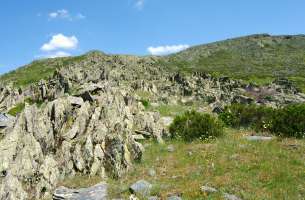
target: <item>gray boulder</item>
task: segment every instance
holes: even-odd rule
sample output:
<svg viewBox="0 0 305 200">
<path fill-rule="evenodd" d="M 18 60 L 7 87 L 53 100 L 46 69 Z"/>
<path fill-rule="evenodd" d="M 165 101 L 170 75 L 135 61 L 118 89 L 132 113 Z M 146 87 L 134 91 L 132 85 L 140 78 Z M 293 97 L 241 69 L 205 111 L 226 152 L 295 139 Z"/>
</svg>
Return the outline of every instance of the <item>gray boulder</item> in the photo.
<svg viewBox="0 0 305 200">
<path fill-rule="evenodd" d="M 174 195 L 175 196 L 171 196 L 166 199 L 168 200 L 182 200 L 182 198 L 178 196 Z"/>
<path fill-rule="evenodd" d="M 0 128 L 4 128 L 12 126 L 14 122 L 15 119 L 16 118 L 8 114 L 2 113 L 0 113 Z"/>
<path fill-rule="evenodd" d="M 202 192 L 207 194 L 216 193 L 218 190 L 212 187 L 206 186 L 202 186 L 201 189 Z"/>
<path fill-rule="evenodd" d="M 135 194 L 138 195 L 140 195 L 144 197 L 148 196 L 150 194 L 152 187 L 152 185 L 148 182 L 144 180 L 140 180 L 130 186 L 130 191 Z"/>
<path fill-rule="evenodd" d="M 225 200 L 243 200 L 238 197 L 234 195 L 226 193 L 225 192 L 223 196 Z"/>
<path fill-rule="evenodd" d="M 169 145 L 167 148 L 167 151 L 170 152 L 174 152 L 175 151 L 175 147 L 173 145 Z"/>
<path fill-rule="evenodd" d="M 53 200 L 106 200 L 107 198 L 107 184 L 103 182 L 89 188 L 85 188 L 74 190 L 76 189 L 71 189 L 64 187 L 60 187 L 56 189 L 53 195 Z"/>
</svg>

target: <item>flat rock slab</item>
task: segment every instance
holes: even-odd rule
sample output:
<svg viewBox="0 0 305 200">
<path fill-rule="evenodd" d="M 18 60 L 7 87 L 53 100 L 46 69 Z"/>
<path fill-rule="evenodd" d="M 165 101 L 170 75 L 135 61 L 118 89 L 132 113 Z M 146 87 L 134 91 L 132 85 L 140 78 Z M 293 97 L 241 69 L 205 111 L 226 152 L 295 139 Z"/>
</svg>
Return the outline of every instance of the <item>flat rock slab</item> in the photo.
<svg viewBox="0 0 305 200">
<path fill-rule="evenodd" d="M 152 185 L 148 182 L 144 180 L 140 180 L 130 186 L 130 188 L 131 192 L 137 195 L 143 195 L 141 196 L 145 197 L 149 195 L 152 188 Z"/>
<path fill-rule="evenodd" d="M 234 195 L 226 193 L 224 193 L 224 199 L 227 200 L 243 200 L 238 197 Z"/>
<path fill-rule="evenodd" d="M 249 141 L 269 141 L 273 139 L 273 137 L 258 136 L 246 136 L 245 139 L 247 139 Z"/>
<path fill-rule="evenodd" d="M 16 118 L 8 114 L 4 113 L 0 113 L 0 128 L 3 128 L 8 127 L 13 125 L 15 119 Z"/>
<path fill-rule="evenodd" d="M 174 119 L 171 117 L 162 117 L 161 119 L 164 125 L 166 126 L 170 126 Z"/>
<path fill-rule="evenodd" d="M 77 189 L 71 189 L 64 187 L 60 187 L 57 189 L 55 191 L 53 195 L 53 200 L 106 200 L 107 198 L 107 184 L 105 183 L 101 183 L 94 186 L 87 188 Z"/>
</svg>

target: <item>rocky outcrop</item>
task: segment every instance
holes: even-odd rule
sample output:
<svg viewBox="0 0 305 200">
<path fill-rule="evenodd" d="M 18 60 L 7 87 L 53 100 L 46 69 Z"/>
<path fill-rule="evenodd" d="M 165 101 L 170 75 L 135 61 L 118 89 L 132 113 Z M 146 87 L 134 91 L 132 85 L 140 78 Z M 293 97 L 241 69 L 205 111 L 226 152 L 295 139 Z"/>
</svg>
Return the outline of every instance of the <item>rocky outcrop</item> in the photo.
<svg viewBox="0 0 305 200">
<path fill-rule="evenodd" d="M 25 109 L 17 118 L 12 130 L 6 132 L 4 137 L 0 142 L 0 171 L 4 178 L 1 184 L 1 188 L 3 188 L 11 199 L 18 199 L 11 192 L 15 193 L 11 183 L 7 181 L 8 174 L 20 186 L 17 192 L 24 196 L 39 199 L 51 196 L 51 192 L 56 186 L 58 182 L 66 176 L 73 175 L 77 173 L 86 174 L 93 176 L 98 175 L 104 177 L 110 174 L 115 177 L 119 177 L 132 166 L 132 161 L 141 159 L 143 149 L 142 145 L 134 140 L 133 136 L 134 126 L 142 129 L 149 130 L 152 137 L 161 140 L 161 127 L 158 117 L 153 118 L 153 113 L 145 113 L 136 101 L 125 101 L 124 92 L 114 88 L 108 88 L 99 94 L 94 95 L 96 100 L 93 102 L 85 101 L 79 97 L 74 97 L 70 96 L 58 98 L 39 108 L 35 105 L 26 105 Z M 140 123 L 141 119 L 144 124 Z"/>
</svg>

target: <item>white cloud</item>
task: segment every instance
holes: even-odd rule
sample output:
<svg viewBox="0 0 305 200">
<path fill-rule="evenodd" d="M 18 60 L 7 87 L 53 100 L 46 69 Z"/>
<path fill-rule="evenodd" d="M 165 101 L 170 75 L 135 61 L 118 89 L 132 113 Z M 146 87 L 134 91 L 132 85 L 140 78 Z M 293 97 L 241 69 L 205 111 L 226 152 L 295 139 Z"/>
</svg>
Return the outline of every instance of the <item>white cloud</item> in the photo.
<svg viewBox="0 0 305 200">
<path fill-rule="evenodd" d="M 144 6 L 145 0 L 136 0 L 135 5 L 136 8 L 140 10 L 142 10 Z"/>
<path fill-rule="evenodd" d="M 51 39 L 48 43 L 43 44 L 41 48 L 42 51 L 53 51 L 59 49 L 76 49 L 78 45 L 78 40 L 75 36 L 71 36 L 69 37 L 64 35 L 60 33 L 60 34 L 53 35 Z"/>
<path fill-rule="evenodd" d="M 55 19 L 55 18 L 70 19 L 71 17 L 69 11 L 65 9 L 60 9 L 62 10 L 58 10 L 54 12 L 49 13 L 49 17 Z"/>
<path fill-rule="evenodd" d="M 62 10 L 59 10 L 52 12 L 49 13 L 48 16 L 50 20 L 55 19 L 64 19 L 72 21 L 76 19 L 77 20 L 84 19 L 87 17 L 80 13 L 79 13 L 75 15 L 70 14 L 70 12 L 69 11 L 65 9 L 60 9 Z"/>
<path fill-rule="evenodd" d="M 75 18 L 78 19 L 85 19 L 87 17 L 83 15 L 84 14 L 78 13 Z"/>
<path fill-rule="evenodd" d="M 150 47 L 147 49 L 150 54 L 155 55 L 165 55 L 173 53 L 177 53 L 178 52 L 186 49 L 190 47 L 189 45 L 171 45 L 173 46 L 166 45 L 168 46 L 151 47 Z"/>
</svg>

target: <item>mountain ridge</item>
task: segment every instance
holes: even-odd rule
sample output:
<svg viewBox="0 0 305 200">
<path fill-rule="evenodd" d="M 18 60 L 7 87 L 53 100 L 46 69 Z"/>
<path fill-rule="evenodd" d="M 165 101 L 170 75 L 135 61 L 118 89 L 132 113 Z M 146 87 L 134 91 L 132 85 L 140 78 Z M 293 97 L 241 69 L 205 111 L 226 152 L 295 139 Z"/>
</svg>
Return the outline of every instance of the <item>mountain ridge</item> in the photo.
<svg viewBox="0 0 305 200">
<path fill-rule="evenodd" d="M 157 65 L 163 66 L 164 69 L 169 71 L 192 72 L 203 72 L 210 73 L 216 76 L 229 76 L 233 78 L 242 80 L 260 85 L 267 84 L 279 77 L 283 77 L 288 78 L 296 84 L 300 90 L 305 91 L 305 35 L 277 35 L 273 36 L 268 34 L 255 34 L 199 45 L 193 46 L 183 51 L 173 54 L 165 56 L 140 56 L 126 55 L 106 54 L 100 51 L 90 51 L 80 56 L 61 58 L 45 59 L 36 61 L 0 76 L 0 82 L 14 82 L 14 86 L 21 87 L 26 86 L 38 81 L 52 76 L 56 69 L 66 66 L 78 61 L 85 60 L 93 54 L 97 54 L 114 57 L 119 56 L 127 56 L 145 59 L 155 58 Z"/>
</svg>

